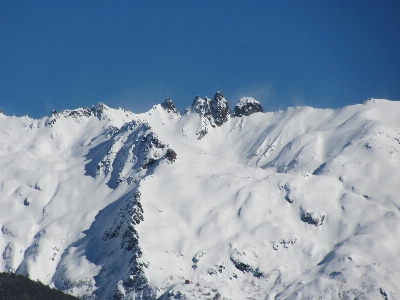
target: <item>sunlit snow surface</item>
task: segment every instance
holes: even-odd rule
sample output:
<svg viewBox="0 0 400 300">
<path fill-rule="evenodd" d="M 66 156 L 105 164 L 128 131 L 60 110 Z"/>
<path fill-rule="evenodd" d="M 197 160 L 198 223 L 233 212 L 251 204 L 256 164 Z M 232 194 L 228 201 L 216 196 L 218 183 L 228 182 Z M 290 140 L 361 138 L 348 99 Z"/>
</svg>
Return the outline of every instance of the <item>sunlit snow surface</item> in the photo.
<svg viewBox="0 0 400 300">
<path fill-rule="evenodd" d="M 116 110 L 100 104 L 95 110 L 83 109 L 66 111 L 38 120 L 0 115 L 0 270 L 19 273 L 85 299 L 211 299 L 400 299 L 400 101 L 370 100 L 365 103 L 334 110 L 301 107 L 228 119 L 221 127 L 206 125 L 198 114 L 190 111 L 182 115 L 165 111 L 159 104 L 145 114 L 136 114 L 120 109 Z M 196 132 L 203 126 L 208 126 L 206 135 L 200 139 Z M 171 152 L 177 153 L 176 159 L 167 159 Z"/>
</svg>

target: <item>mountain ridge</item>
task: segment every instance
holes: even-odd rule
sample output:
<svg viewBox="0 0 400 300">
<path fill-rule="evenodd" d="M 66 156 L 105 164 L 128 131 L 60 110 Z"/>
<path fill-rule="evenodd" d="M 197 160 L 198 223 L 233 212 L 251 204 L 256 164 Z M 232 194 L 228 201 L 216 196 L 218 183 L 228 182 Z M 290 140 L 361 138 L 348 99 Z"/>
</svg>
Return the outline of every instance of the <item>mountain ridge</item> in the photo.
<svg viewBox="0 0 400 300">
<path fill-rule="evenodd" d="M 252 114 L 233 115 L 222 93 L 217 92 L 213 100 L 196 97 L 191 107 L 180 115 L 170 99 L 142 114 L 111 108 L 101 103 L 96 107 L 62 111 L 38 120 L 1 115 L 1 182 L 0 223 L 2 228 L 0 269 L 30 276 L 67 293 L 86 299 L 199 299 L 213 298 L 295 299 L 304 297 L 334 299 L 361 297 L 368 299 L 396 297 L 400 292 L 398 283 L 400 267 L 396 259 L 399 252 L 400 228 L 400 173 L 400 104 L 394 101 L 370 99 L 364 103 L 338 109 L 290 108 L 275 113 L 258 111 Z"/>
</svg>

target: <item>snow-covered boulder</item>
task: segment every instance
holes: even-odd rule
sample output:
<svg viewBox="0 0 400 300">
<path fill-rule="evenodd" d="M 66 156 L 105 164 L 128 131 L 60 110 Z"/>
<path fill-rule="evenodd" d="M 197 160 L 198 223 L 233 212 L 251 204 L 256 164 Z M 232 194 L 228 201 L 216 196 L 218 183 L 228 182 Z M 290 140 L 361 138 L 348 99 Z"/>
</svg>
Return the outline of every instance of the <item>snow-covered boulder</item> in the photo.
<svg viewBox="0 0 400 300">
<path fill-rule="evenodd" d="M 264 112 L 261 105 L 258 101 L 251 97 L 242 97 L 236 105 L 233 113 L 234 117 L 248 116 L 254 113 L 260 112 Z"/>
</svg>

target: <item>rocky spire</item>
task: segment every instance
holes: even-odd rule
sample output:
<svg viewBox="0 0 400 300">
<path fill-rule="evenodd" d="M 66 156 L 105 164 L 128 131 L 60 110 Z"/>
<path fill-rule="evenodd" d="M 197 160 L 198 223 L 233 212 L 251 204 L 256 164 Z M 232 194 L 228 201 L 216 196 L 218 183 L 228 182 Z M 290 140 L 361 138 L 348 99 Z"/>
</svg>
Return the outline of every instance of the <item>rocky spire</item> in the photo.
<svg viewBox="0 0 400 300">
<path fill-rule="evenodd" d="M 207 117 L 211 116 L 210 99 L 207 97 L 204 98 L 206 99 L 199 98 L 201 97 L 197 95 L 194 100 L 192 106 L 192 110 L 199 114 L 201 116 Z"/>
<path fill-rule="evenodd" d="M 212 101 L 211 102 L 211 112 L 214 119 L 215 125 L 220 126 L 227 121 L 230 114 L 229 106 L 227 101 L 224 97 L 221 91 L 217 91 Z"/>
<path fill-rule="evenodd" d="M 262 106 L 261 106 L 260 102 L 251 97 L 242 97 L 236 105 L 234 109 L 233 116 L 235 117 L 248 116 L 254 113 L 261 112 L 263 112 Z"/>
<path fill-rule="evenodd" d="M 173 112 L 171 113 L 179 114 L 179 112 L 176 108 L 172 100 L 168 98 L 166 99 L 165 99 L 164 103 L 161 104 L 161 105 L 164 109 L 165 110 L 168 112 Z"/>
</svg>

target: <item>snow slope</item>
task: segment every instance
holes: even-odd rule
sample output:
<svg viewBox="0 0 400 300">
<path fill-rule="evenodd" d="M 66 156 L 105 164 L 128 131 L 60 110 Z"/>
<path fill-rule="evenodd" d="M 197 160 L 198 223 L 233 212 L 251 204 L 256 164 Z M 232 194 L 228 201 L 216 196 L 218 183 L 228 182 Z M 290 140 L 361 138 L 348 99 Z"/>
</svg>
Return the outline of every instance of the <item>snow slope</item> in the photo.
<svg viewBox="0 0 400 300">
<path fill-rule="evenodd" d="M 97 108 L 66 110 L 38 120 L 0 115 L 0 253 L 0 271 L 10 271 L 26 275 L 84 299 L 391 299 L 400 298 L 400 102 L 372 99 L 361 104 L 334 110 L 305 107 L 289 108 L 284 111 L 261 113 L 232 117 L 221 92 L 213 100 L 197 98 L 182 116 L 175 110 L 171 99 L 143 114 L 137 114 L 99 104 Z M 185 284 L 186 279 L 194 283 Z"/>
</svg>

